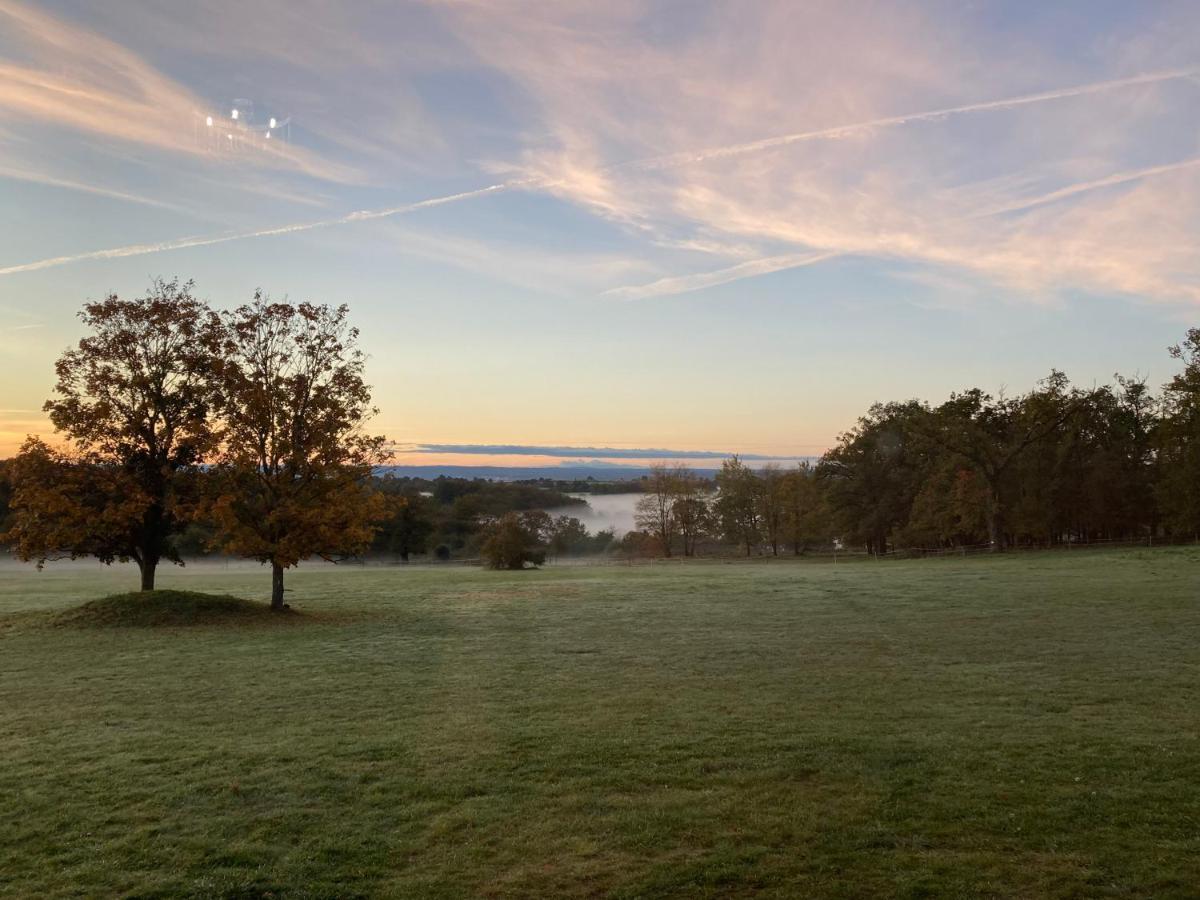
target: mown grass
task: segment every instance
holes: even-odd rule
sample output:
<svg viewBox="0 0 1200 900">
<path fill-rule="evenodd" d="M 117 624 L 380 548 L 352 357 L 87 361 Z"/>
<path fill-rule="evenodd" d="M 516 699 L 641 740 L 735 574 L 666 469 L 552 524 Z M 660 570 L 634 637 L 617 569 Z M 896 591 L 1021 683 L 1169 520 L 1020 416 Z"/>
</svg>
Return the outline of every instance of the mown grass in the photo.
<svg viewBox="0 0 1200 900">
<path fill-rule="evenodd" d="M 129 572 L 0 569 L 0 894 L 15 896 L 463 896 L 1196 897 L 1200 887 L 1200 552 L 1165 550 L 886 563 L 705 565 L 548 569 L 515 574 L 472 570 L 304 569 L 290 578 L 289 602 L 301 613 L 289 628 L 232 625 L 103 628 L 63 626 L 63 610 L 128 586 Z M 268 584 L 261 569 L 191 567 L 161 573 L 162 585 L 261 600 Z"/>
<path fill-rule="evenodd" d="M 289 610 L 273 614 L 268 605 L 230 596 L 182 590 L 157 590 L 123 593 L 89 601 L 59 613 L 52 621 L 57 625 L 71 627 L 178 627 L 275 623 L 293 620 Z"/>
</svg>

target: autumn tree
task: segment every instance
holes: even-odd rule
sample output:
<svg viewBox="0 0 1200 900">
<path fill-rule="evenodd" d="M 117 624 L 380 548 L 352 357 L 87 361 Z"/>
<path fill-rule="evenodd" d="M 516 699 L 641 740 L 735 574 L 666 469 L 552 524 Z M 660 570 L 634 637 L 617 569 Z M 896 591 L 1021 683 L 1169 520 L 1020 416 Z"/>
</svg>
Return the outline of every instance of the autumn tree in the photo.
<svg viewBox="0 0 1200 900">
<path fill-rule="evenodd" d="M 635 509 L 635 521 L 639 529 L 656 537 L 664 556 L 671 557 L 676 525 L 673 509 L 677 496 L 676 488 L 677 478 L 675 470 L 663 461 L 651 464 L 649 477 L 645 480 L 645 493 L 637 502 Z"/>
<path fill-rule="evenodd" d="M 753 547 L 761 540 L 760 497 L 761 482 L 754 472 L 742 462 L 736 454 L 723 461 L 721 469 L 716 476 L 718 493 L 715 510 L 723 532 L 729 541 L 742 545 L 746 556 L 750 557 Z"/>
<path fill-rule="evenodd" d="M 1189 329 L 1184 341 L 1170 349 L 1171 355 L 1183 363 L 1183 368 L 1164 388 L 1164 412 L 1158 435 L 1158 496 L 1167 526 L 1174 534 L 1200 539 L 1200 328 Z"/>
<path fill-rule="evenodd" d="M 547 529 L 553 530 L 553 520 L 548 514 L 538 511 L 509 512 L 489 523 L 485 528 L 481 554 L 492 569 L 523 570 L 527 564 L 540 565 L 546 560 L 545 541 Z"/>
<path fill-rule="evenodd" d="M 914 439 L 912 420 L 921 413 L 919 405 L 915 403 L 875 404 L 854 428 L 839 436 L 838 444 L 822 456 L 817 472 L 833 511 L 834 523 L 846 539 L 863 543 L 870 554 L 885 554 L 893 531 L 905 524 L 923 465 L 921 443 Z"/>
<path fill-rule="evenodd" d="M 0 460 L 0 546 L 3 546 L 4 536 L 10 526 L 13 485 L 13 469 L 12 462 L 8 460 Z"/>
<path fill-rule="evenodd" d="M 1064 375 L 1056 371 L 1041 383 L 1040 389 L 1024 397 L 994 397 L 976 388 L 955 395 L 925 416 L 910 420 L 922 436 L 944 449 L 960 457 L 979 477 L 986 491 L 986 521 L 988 542 L 993 551 L 1004 550 L 1005 495 L 1002 489 L 1005 477 L 1031 448 L 1048 439 L 1078 412 L 1083 399 L 1079 393 L 1071 391 Z"/>
<path fill-rule="evenodd" d="M 383 437 L 367 435 L 362 428 L 375 411 L 363 376 L 364 356 L 357 346 L 358 331 L 347 323 L 347 306 L 272 303 L 257 292 L 254 301 L 225 316 L 228 340 L 220 376 L 223 393 L 221 451 L 214 475 L 218 491 L 209 506 L 219 546 L 228 551 L 272 566 L 271 608 L 283 609 L 284 570 L 311 556 L 334 561 L 364 552 L 370 545 L 377 521 L 387 515 L 383 498 L 369 485 L 374 465 L 386 459 Z"/>
<path fill-rule="evenodd" d="M 783 474 L 780 487 L 782 512 L 781 526 L 784 540 L 791 545 L 793 554 L 798 556 L 802 553 L 807 543 L 820 529 L 821 500 L 818 483 L 812 466 L 806 461 L 800 463 L 796 468 Z"/>
<path fill-rule="evenodd" d="M 671 511 L 675 531 L 679 537 L 685 557 L 695 557 L 698 539 L 709 529 L 711 513 L 707 483 L 685 466 L 680 466 L 675 470 L 673 487 L 674 495 Z"/>
<path fill-rule="evenodd" d="M 192 284 L 159 280 L 142 299 L 122 300 L 115 295 L 85 305 L 79 316 L 90 333 L 57 360 L 55 394 L 43 407 L 65 445 L 55 448 L 37 439 L 28 440 L 13 465 L 13 527 L 9 537 L 21 558 L 43 561 L 58 556 L 95 556 L 105 562 L 134 560 L 140 568 L 142 590 L 153 590 L 160 560 L 180 561 L 171 539 L 187 521 L 191 504 L 188 488 L 213 445 L 211 410 L 215 397 L 212 377 L 222 329 L 216 315 L 192 295 Z"/>
<path fill-rule="evenodd" d="M 776 463 L 766 463 L 758 473 L 760 483 L 758 493 L 759 515 L 764 535 L 773 555 L 778 556 L 783 534 L 786 510 L 785 500 L 786 494 L 786 479 L 781 467 Z"/>
</svg>

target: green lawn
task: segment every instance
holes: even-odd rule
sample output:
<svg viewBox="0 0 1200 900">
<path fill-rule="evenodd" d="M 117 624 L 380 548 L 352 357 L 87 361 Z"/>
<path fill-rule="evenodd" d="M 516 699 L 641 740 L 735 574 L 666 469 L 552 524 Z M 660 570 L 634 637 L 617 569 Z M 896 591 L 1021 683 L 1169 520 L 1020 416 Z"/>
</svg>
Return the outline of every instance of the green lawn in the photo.
<svg viewBox="0 0 1200 900">
<path fill-rule="evenodd" d="M 0 568 L 0 894 L 12 896 L 378 896 L 1197 897 L 1200 887 L 1200 552 L 1191 548 L 878 563 L 709 564 L 547 569 L 516 574 L 460 569 L 301 568 L 290 580 L 289 601 L 301 614 L 193 627 L 92 627 L 60 620 L 70 605 L 137 586 L 130 570 Z M 159 585 L 262 599 L 270 584 L 265 570 L 198 566 L 162 572 Z"/>
</svg>

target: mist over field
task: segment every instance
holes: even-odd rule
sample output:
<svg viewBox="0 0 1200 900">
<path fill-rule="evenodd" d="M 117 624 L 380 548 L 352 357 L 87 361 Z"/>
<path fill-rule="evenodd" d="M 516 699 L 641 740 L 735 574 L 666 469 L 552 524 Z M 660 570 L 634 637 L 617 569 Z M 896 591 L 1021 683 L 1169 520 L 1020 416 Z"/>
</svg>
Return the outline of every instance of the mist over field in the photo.
<svg viewBox="0 0 1200 900">
<path fill-rule="evenodd" d="M 590 533 L 612 528 L 618 538 L 635 529 L 635 509 L 638 499 L 645 495 L 637 493 L 597 495 L 580 493 L 569 495 L 586 501 L 588 507 L 570 506 L 547 510 L 550 514 L 572 516 L 580 520 Z"/>
</svg>

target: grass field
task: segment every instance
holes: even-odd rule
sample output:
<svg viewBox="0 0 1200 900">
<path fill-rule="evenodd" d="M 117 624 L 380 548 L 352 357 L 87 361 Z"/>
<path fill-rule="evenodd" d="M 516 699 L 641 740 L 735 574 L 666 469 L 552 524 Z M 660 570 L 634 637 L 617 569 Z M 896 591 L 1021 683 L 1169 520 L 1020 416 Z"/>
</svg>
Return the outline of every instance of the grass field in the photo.
<svg viewBox="0 0 1200 900">
<path fill-rule="evenodd" d="M 302 569 L 290 578 L 292 616 L 183 627 L 107 627 L 61 616 L 68 607 L 137 585 L 129 570 L 0 568 L 0 894 L 11 896 L 455 897 L 460 896 L 1200 897 L 1200 550 L 1168 549 L 881 563 L 802 563 L 566 568 L 506 574 L 466 569 Z M 201 567 L 163 571 L 160 586 L 262 598 L 270 580 L 262 569 Z"/>
</svg>

